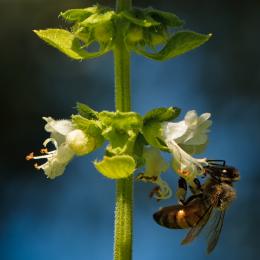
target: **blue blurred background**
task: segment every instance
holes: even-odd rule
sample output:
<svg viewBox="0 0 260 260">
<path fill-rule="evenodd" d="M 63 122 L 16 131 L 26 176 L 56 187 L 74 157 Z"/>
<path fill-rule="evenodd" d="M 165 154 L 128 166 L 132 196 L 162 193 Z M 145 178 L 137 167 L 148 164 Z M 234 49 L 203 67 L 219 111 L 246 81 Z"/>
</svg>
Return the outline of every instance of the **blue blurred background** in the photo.
<svg viewBox="0 0 260 260">
<path fill-rule="evenodd" d="M 48 180 L 43 174 L 33 169 L 32 165 L 24 160 L 25 155 L 32 151 L 37 151 L 48 136 L 44 131 L 42 116 L 51 116 L 55 118 L 68 118 L 74 111 L 75 103 L 79 101 L 87 104 L 97 110 L 113 110 L 114 106 L 112 54 L 108 54 L 100 58 L 83 62 L 73 61 L 45 44 L 32 33 L 33 29 L 68 26 L 57 17 L 58 12 L 68 9 L 93 5 L 95 1 L 69 0 L 52 1 L 48 0 L 0 0 L 1 34 L 0 46 L 1 60 L 1 122 L 0 227 L 0 260 L 54 260 L 112 259 L 114 195 L 115 183 L 97 173 L 91 162 L 102 155 L 99 151 L 86 157 L 74 159 L 67 169 L 65 175 L 53 181 Z M 241 170 L 241 181 L 236 185 L 238 197 L 226 215 L 223 231 L 218 246 L 208 259 L 259 259 L 260 210 L 259 206 L 260 192 L 259 152 L 260 108 L 260 76 L 259 25 L 260 2 L 235 0 L 219 1 L 188 0 L 184 1 L 148 1 L 133 1 L 140 6 L 150 6 L 174 12 L 186 21 L 186 27 L 202 33 L 213 33 L 212 39 L 205 45 L 185 55 L 163 63 L 155 62 L 133 54 L 132 59 L 132 100 L 133 110 L 143 114 L 154 107 L 175 105 L 183 109 L 181 119 L 187 110 L 196 109 L 199 113 L 211 112 L 214 123 L 212 129 L 208 148 L 204 155 L 213 159 L 224 159 Z M 134 230 L 134 260 L 201 259 L 205 257 L 205 239 L 201 237 L 188 246 L 181 246 L 180 242 L 186 232 L 163 229 L 154 223 L 152 215 L 159 207 L 175 203 L 174 198 L 166 202 L 157 203 L 147 197 L 151 186 L 136 182 L 135 189 Z M 176 187 L 176 177 L 170 171 L 164 175 L 172 187 Z M 114 1 L 103 0 L 98 3 L 114 6 Z"/>
</svg>

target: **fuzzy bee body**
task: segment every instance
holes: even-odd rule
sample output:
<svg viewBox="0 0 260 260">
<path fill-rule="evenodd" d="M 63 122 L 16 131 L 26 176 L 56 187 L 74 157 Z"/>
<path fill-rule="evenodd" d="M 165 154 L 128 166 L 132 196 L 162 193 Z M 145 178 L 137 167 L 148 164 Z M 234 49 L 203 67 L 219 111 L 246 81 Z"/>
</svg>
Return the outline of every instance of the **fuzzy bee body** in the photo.
<svg viewBox="0 0 260 260">
<path fill-rule="evenodd" d="M 176 229 L 182 229 L 191 228 L 196 225 L 197 222 L 202 218 L 206 211 L 209 206 L 207 202 L 207 201 L 202 199 L 201 196 L 200 196 L 192 198 L 192 199 L 188 202 L 184 205 L 175 205 L 163 208 L 154 214 L 153 216 L 156 222 L 162 226 L 169 228 Z"/>
<path fill-rule="evenodd" d="M 201 187 L 201 193 L 190 196 L 186 201 L 183 201 L 181 205 L 174 205 L 165 207 L 154 213 L 153 218 L 158 224 L 164 227 L 174 229 L 190 229 L 183 241 L 182 244 L 187 244 L 194 240 L 200 233 L 209 220 L 213 220 L 212 222 L 211 229 L 208 236 L 208 245 L 207 252 L 210 253 L 216 246 L 223 224 L 225 212 L 235 198 L 236 196 L 236 192 L 232 185 L 234 181 L 239 180 L 239 171 L 233 167 L 222 165 L 217 165 L 213 164 L 204 169 L 209 178 Z"/>
</svg>

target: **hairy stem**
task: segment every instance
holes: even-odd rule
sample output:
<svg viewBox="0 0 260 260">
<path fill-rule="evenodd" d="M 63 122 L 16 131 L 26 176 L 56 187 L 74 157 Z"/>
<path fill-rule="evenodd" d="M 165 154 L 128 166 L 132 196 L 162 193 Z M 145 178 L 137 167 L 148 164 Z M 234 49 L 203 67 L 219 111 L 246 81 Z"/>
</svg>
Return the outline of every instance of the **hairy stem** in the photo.
<svg viewBox="0 0 260 260">
<path fill-rule="evenodd" d="M 118 180 L 116 186 L 115 224 L 114 229 L 114 260 L 132 260 L 132 226 L 133 190 L 133 176 L 130 176 L 129 178 Z M 124 37 L 123 33 L 118 25 L 118 29 L 116 43 L 113 51 L 114 55 L 115 86 L 115 107 L 117 111 L 124 111 L 122 112 L 130 111 L 131 107 L 130 84 L 130 54 L 125 45 L 123 37 Z M 131 9 L 132 4 L 132 0 L 117 0 L 116 7 L 117 12 Z"/>
</svg>

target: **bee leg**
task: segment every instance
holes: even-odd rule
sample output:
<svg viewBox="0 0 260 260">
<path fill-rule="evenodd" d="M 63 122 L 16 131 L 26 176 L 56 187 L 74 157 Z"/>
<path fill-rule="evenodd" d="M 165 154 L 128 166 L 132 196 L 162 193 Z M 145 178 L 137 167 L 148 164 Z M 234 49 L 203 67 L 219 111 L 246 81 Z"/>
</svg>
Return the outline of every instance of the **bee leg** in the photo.
<svg viewBox="0 0 260 260">
<path fill-rule="evenodd" d="M 196 178 L 193 180 L 194 186 L 189 186 L 190 189 L 193 194 L 197 194 L 202 192 L 202 187 L 200 182 L 199 179 Z"/>
<path fill-rule="evenodd" d="M 178 188 L 176 192 L 176 196 L 179 202 L 179 203 L 183 205 L 185 203 L 187 190 L 187 184 L 185 179 L 181 177 L 182 178 L 179 178 L 178 184 Z"/>
</svg>

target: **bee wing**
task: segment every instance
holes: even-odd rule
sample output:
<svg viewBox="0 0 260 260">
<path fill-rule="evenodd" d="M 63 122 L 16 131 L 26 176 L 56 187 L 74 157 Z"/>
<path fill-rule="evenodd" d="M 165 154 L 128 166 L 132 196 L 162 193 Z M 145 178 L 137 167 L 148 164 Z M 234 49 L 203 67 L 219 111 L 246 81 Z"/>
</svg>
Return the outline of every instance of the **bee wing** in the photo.
<svg viewBox="0 0 260 260">
<path fill-rule="evenodd" d="M 207 253 L 210 254 L 214 249 L 218 241 L 222 228 L 224 220 L 225 212 L 225 211 L 216 210 L 216 211 L 213 217 L 214 219 L 214 223 L 211 224 L 209 233 L 208 234 L 208 240 Z"/>
<path fill-rule="evenodd" d="M 196 224 L 194 227 L 193 226 L 182 241 L 181 243 L 182 245 L 187 244 L 193 241 L 200 233 L 204 227 L 207 223 L 211 215 L 213 207 L 211 205 L 210 208 L 209 206 L 204 214 Z"/>
</svg>

